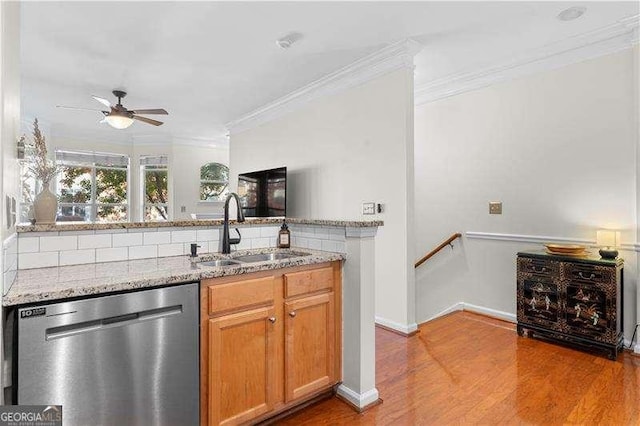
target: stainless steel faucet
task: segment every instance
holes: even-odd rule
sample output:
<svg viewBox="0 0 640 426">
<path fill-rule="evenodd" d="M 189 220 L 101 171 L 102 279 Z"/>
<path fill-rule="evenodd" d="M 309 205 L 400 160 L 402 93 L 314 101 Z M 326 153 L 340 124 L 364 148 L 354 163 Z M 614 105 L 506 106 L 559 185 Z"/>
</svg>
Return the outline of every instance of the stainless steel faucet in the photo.
<svg viewBox="0 0 640 426">
<path fill-rule="evenodd" d="M 240 202 L 239 196 L 235 193 L 232 192 L 227 195 L 224 206 L 224 223 L 223 227 L 222 250 L 222 254 L 229 254 L 231 251 L 231 244 L 240 244 L 241 238 L 240 231 L 236 227 L 236 231 L 238 234 L 238 238 L 230 238 L 229 231 L 229 203 L 231 198 L 235 199 L 237 206 L 237 222 L 244 222 L 245 220 L 243 212 L 241 207 Z"/>
</svg>

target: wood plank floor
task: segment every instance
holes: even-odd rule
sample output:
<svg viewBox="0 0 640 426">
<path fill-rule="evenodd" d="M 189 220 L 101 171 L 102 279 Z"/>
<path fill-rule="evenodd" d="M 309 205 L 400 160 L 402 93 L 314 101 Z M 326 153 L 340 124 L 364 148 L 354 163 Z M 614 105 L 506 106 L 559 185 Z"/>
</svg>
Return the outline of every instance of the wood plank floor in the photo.
<svg viewBox="0 0 640 426">
<path fill-rule="evenodd" d="M 407 338 L 377 328 L 377 384 L 383 403 L 361 414 L 357 413 L 340 400 L 334 398 L 321 402 L 278 422 L 282 425 L 436 425 L 461 424 L 508 425 L 521 424 L 640 425 L 640 357 L 626 352 L 614 362 L 602 357 L 549 343 L 517 336 L 514 325 L 467 312 L 457 312 L 423 325 L 417 335 Z"/>
</svg>

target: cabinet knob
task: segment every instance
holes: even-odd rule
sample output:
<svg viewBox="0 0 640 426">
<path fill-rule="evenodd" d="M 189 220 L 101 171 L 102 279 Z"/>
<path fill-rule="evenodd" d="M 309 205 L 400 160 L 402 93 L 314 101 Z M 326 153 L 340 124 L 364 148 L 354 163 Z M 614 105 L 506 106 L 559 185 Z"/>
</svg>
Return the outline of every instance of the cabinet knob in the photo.
<svg viewBox="0 0 640 426">
<path fill-rule="evenodd" d="M 276 317 L 269 317 L 268 319 L 271 323 L 275 323 L 276 321 Z"/>
<path fill-rule="evenodd" d="M 291 311 L 290 313 L 289 311 L 289 316 L 293 318 L 294 317 L 296 316 L 296 312 L 295 311 Z"/>
</svg>

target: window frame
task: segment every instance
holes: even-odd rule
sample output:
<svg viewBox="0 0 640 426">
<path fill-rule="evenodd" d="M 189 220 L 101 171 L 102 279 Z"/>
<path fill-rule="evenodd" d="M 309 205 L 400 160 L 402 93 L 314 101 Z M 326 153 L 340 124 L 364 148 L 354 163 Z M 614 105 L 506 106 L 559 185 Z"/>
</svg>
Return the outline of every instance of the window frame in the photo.
<svg viewBox="0 0 640 426">
<path fill-rule="evenodd" d="M 146 211 L 147 207 L 166 207 L 167 217 L 165 221 L 172 221 L 171 208 L 170 209 L 171 201 L 169 179 L 170 175 L 168 159 L 168 155 L 142 155 L 139 159 L 139 165 L 140 171 L 139 175 L 140 183 L 140 220 L 143 222 L 162 222 L 162 220 L 146 220 Z M 156 171 L 166 171 L 167 175 L 167 203 L 153 203 L 147 202 L 146 193 L 146 173 L 151 170 Z M 160 164 L 143 164 L 143 161 L 148 160 L 154 161 L 150 159 L 156 159 Z"/>
<path fill-rule="evenodd" d="M 90 151 L 73 151 L 61 149 L 56 149 L 55 152 L 57 166 L 85 168 L 90 169 L 91 173 L 91 202 L 87 203 L 58 202 L 58 207 L 60 211 L 63 207 L 81 207 L 90 209 L 89 216 L 89 223 L 101 223 L 96 221 L 99 207 L 125 207 L 126 211 L 124 219 L 116 222 L 107 221 L 113 223 L 131 222 L 131 160 L 128 155 L 117 153 L 109 153 Z M 99 169 L 126 171 L 126 184 L 127 186 L 125 203 L 99 203 L 97 199 L 97 184 L 96 171 Z M 95 158 L 100 156 L 110 156 L 127 158 L 127 166 L 112 166 L 96 165 Z M 85 163 L 81 161 L 71 161 L 57 158 L 59 153 L 65 153 L 76 154 L 80 156 L 94 156 L 94 161 L 88 161 Z M 56 196 L 59 196 L 60 184 L 60 180 L 63 172 L 61 169 L 56 176 L 54 189 Z M 81 221 L 69 221 L 77 223 Z"/>
<path fill-rule="evenodd" d="M 225 195 L 225 191 L 229 192 L 229 179 L 225 180 L 215 180 L 201 179 L 200 177 L 198 189 L 199 197 L 198 203 L 205 204 L 212 204 L 224 202 Z M 208 199 L 204 200 L 201 198 L 202 194 L 202 184 L 225 184 L 225 187 L 221 193 L 217 198 L 213 199 Z M 216 161 L 210 161 L 203 164 L 202 165 L 199 170 L 199 176 L 202 177 L 202 168 L 203 168 L 210 164 L 217 164 L 223 166 L 227 169 L 227 174 L 229 174 L 229 166 L 223 163 Z"/>
</svg>

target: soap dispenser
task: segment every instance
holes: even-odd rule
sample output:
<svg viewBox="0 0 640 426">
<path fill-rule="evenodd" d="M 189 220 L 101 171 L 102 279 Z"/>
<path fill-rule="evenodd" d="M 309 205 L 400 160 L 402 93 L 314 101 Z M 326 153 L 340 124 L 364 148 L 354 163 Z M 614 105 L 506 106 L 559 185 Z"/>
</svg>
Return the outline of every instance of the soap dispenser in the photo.
<svg viewBox="0 0 640 426">
<path fill-rule="evenodd" d="M 280 230 L 278 234 L 278 240 L 277 247 L 280 248 L 290 248 L 290 232 L 286 223 L 284 219 Z"/>
</svg>

